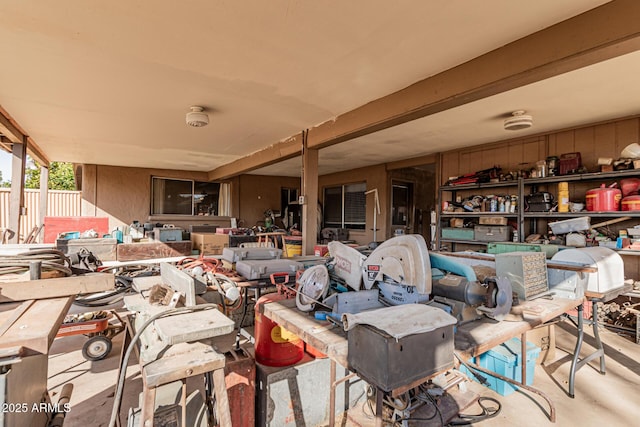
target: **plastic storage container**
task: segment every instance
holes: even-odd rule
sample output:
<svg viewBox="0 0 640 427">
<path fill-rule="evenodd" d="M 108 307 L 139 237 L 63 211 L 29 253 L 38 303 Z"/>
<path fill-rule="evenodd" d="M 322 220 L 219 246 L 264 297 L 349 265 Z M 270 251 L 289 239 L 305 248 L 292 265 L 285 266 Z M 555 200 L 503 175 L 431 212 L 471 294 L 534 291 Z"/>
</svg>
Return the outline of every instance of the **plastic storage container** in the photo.
<svg viewBox="0 0 640 427">
<path fill-rule="evenodd" d="M 443 239 L 468 240 L 474 240 L 474 229 L 468 228 L 442 228 L 441 232 Z"/>
<path fill-rule="evenodd" d="M 581 217 L 564 220 L 560 221 L 552 222 L 548 224 L 554 234 L 564 234 L 572 232 L 581 231 L 587 230 L 591 228 L 590 223 L 590 218 L 585 216 L 586 217 Z"/>
<path fill-rule="evenodd" d="M 513 338 L 508 341 L 490 350 L 475 358 L 475 363 L 483 367 L 515 381 L 521 381 L 522 377 L 522 373 L 521 341 L 517 338 Z M 541 349 L 532 343 L 527 342 L 526 359 L 526 385 L 533 385 L 536 360 L 540 353 Z M 503 396 L 511 395 L 518 387 L 499 379 L 480 373 L 485 376 L 489 383 L 488 387 Z M 477 379 L 462 365 L 459 369 L 477 382 Z"/>
</svg>

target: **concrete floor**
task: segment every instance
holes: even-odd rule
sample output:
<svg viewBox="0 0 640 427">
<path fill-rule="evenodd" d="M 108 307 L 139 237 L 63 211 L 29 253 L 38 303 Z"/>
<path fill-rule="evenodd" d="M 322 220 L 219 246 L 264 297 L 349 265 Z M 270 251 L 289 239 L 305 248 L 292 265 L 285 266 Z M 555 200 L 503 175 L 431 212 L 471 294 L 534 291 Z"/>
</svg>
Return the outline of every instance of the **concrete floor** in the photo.
<svg viewBox="0 0 640 427">
<path fill-rule="evenodd" d="M 607 330 L 601 332 L 605 347 L 607 373 L 603 376 L 591 367 L 585 367 L 576 374 L 576 398 L 572 399 L 567 396 L 568 373 L 572 350 L 575 343 L 575 327 L 565 322 L 556 326 L 556 359 L 543 366 L 536 367 L 533 385 L 548 395 L 555 402 L 557 422 L 553 425 L 547 418 L 548 405 L 538 396 L 518 391 L 505 398 L 474 382 L 466 383 L 468 388 L 482 396 L 496 397 L 502 404 L 501 413 L 495 418 L 474 424 L 496 427 L 527 426 L 552 426 L 609 427 L 638 425 L 640 417 L 640 406 L 638 399 L 640 387 L 640 346 Z M 49 374 L 49 389 L 52 394 L 59 392 L 63 384 L 71 382 L 75 385 L 71 401 L 71 410 L 65 422 L 65 427 L 107 426 L 111 411 L 123 334 L 115 338 L 112 352 L 105 360 L 94 362 L 85 361 L 81 354 L 81 348 L 86 339 L 82 336 L 66 337 L 55 341 L 50 355 Z M 131 363 L 127 372 L 127 380 L 121 415 L 125 426 L 128 408 L 137 405 L 141 384 L 136 365 Z M 365 426 L 374 424 L 367 410 L 363 405 L 350 410 L 347 419 L 339 424 L 345 426 Z M 593 349 L 592 331 L 588 330 L 583 350 L 584 355 Z M 461 411 L 470 414 L 480 412 L 477 404 Z M 591 363 L 597 367 L 597 360 Z"/>
</svg>

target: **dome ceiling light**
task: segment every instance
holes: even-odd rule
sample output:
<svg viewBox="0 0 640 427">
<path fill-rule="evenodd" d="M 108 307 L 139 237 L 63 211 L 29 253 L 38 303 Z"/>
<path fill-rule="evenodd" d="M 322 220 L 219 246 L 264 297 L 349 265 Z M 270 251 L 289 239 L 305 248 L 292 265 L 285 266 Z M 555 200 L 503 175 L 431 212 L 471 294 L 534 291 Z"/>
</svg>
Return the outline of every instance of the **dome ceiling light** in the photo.
<svg viewBox="0 0 640 427">
<path fill-rule="evenodd" d="M 512 116 L 504 120 L 504 129 L 507 130 L 512 130 L 512 131 L 525 129 L 530 128 L 533 124 L 533 119 L 531 115 L 527 115 L 524 110 L 517 110 L 512 113 Z"/>
<path fill-rule="evenodd" d="M 208 115 L 204 112 L 204 108 L 199 106 L 190 106 L 191 112 L 186 114 L 186 121 L 187 125 L 194 127 L 201 127 L 205 126 L 209 123 L 209 119 Z"/>
</svg>

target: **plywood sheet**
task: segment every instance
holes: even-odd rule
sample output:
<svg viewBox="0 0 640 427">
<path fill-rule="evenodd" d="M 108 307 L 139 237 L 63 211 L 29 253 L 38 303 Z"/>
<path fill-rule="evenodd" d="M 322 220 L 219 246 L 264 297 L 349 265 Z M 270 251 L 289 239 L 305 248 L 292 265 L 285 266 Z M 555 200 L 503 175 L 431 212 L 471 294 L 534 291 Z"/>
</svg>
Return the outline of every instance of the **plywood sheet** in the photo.
<svg viewBox="0 0 640 427">
<path fill-rule="evenodd" d="M 26 354 L 47 354 L 55 336 L 67 312 L 73 301 L 73 297 L 57 298 L 36 300 L 11 326 L 0 339 L 0 349 L 12 347 L 23 347 Z"/>
<path fill-rule="evenodd" d="M 149 259 L 174 257 L 191 255 L 192 245 L 192 241 L 182 241 L 180 242 L 154 242 L 142 243 L 120 244 L 117 247 L 117 257 L 118 261 L 131 261 Z"/>
</svg>

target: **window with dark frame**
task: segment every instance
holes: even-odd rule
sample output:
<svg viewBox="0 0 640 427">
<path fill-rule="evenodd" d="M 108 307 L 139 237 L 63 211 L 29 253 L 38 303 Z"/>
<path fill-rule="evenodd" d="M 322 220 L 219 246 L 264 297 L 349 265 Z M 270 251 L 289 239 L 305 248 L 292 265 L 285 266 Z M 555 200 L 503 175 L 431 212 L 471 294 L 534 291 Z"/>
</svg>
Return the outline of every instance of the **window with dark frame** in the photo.
<svg viewBox="0 0 640 427">
<path fill-rule="evenodd" d="M 323 213 L 324 223 L 324 227 L 355 229 L 359 229 L 364 230 L 366 225 L 366 183 L 360 183 L 348 184 L 332 187 L 325 187 L 324 192 L 324 209 Z"/>
<path fill-rule="evenodd" d="M 152 177 L 151 202 L 151 215 L 196 215 L 215 216 L 219 215 L 220 184 L 211 182 L 200 182 L 191 180 L 163 178 L 159 177 Z"/>
</svg>

